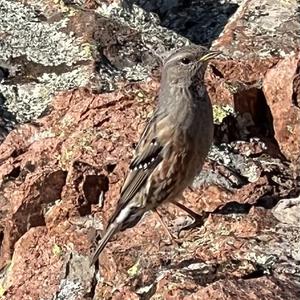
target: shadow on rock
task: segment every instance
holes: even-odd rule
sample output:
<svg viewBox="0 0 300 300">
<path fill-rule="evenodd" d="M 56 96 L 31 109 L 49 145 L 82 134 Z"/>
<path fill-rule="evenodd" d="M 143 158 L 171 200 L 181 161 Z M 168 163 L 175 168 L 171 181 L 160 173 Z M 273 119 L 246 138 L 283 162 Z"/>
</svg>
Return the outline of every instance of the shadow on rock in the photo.
<svg viewBox="0 0 300 300">
<path fill-rule="evenodd" d="M 161 21 L 161 25 L 187 38 L 194 43 L 201 44 L 209 46 L 219 35 L 223 29 L 231 15 L 237 10 L 239 4 L 233 3 L 224 3 L 224 1 L 204 0 L 191 1 L 191 0 L 186 1 L 182 0 L 171 1 L 165 0 L 156 1 L 152 0 L 151 1 L 141 0 L 126 0 L 123 5 L 130 9 L 133 4 L 137 5 L 145 10 L 145 11 L 154 13 L 158 15 Z"/>
</svg>

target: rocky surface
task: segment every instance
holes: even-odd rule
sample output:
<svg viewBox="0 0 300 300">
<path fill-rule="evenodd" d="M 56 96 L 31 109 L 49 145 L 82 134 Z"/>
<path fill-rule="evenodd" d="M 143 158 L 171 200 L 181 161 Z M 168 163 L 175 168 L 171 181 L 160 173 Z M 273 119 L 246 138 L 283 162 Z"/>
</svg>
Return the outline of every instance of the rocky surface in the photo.
<svg viewBox="0 0 300 300">
<path fill-rule="evenodd" d="M 300 299 L 299 158 L 300 137 L 299 80 L 299 3 L 295 1 L 212 1 L 72 1 L 1 0 L 0 5 L 0 100 L 0 122 L 2 141 L 0 148 L 0 267 L 0 293 L 3 299 L 269 299 Z M 159 63 L 168 50 L 191 42 L 207 44 L 223 51 L 223 56 L 212 62 L 207 74 L 207 86 L 214 105 L 215 141 L 204 169 L 185 194 L 186 205 L 199 212 L 211 212 L 203 225 L 179 233 L 179 244 L 171 244 L 154 215 L 149 212 L 136 227 L 116 236 L 100 257 L 99 266 L 89 267 L 89 260 L 97 235 L 101 233 L 115 205 L 134 147 L 143 128 L 152 113 L 159 84 Z M 184 213 L 170 205 L 161 208 L 172 231 L 176 232 L 191 221 Z"/>
</svg>

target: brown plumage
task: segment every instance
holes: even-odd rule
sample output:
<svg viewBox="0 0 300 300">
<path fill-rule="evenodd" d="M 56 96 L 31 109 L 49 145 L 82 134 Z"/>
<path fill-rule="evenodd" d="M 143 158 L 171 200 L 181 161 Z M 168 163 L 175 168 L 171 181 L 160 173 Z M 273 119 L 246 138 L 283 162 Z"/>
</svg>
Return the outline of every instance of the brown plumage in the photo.
<svg viewBox="0 0 300 300">
<path fill-rule="evenodd" d="M 176 202 L 176 198 L 180 197 L 184 189 L 191 184 L 194 177 L 201 169 L 212 142 L 213 134 L 213 122 L 211 102 L 208 97 L 204 83 L 204 75 L 208 60 L 218 54 L 203 47 L 195 46 L 188 46 L 172 53 L 166 60 L 163 67 L 158 107 L 145 129 L 136 148 L 135 156 L 129 167 L 129 172 L 126 179 L 115 211 L 109 221 L 107 229 L 92 258 L 91 264 L 95 263 L 101 252 L 114 234 L 136 225 L 145 213 L 150 210 L 154 210 L 163 202 Z M 178 207 L 185 208 L 181 203 Z"/>
</svg>

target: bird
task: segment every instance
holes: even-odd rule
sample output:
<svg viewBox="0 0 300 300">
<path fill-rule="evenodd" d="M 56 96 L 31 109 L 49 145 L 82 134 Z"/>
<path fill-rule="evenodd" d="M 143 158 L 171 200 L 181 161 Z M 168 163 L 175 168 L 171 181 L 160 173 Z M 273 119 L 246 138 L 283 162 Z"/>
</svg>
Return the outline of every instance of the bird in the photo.
<svg viewBox="0 0 300 300">
<path fill-rule="evenodd" d="M 198 214 L 194 212 L 178 201 L 185 188 L 191 185 L 194 178 L 201 170 L 213 140 L 213 118 L 212 105 L 204 83 L 204 76 L 209 60 L 219 55 L 220 51 L 214 51 L 198 45 L 188 45 L 174 51 L 163 61 L 157 107 L 141 135 L 136 147 L 133 159 L 130 164 L 128 173 L 120 192 L 120 196 L 115 209 L 108 222 L 105 232 L 96 249 L 91 259 L 91 265 L 95 264 L 99 256 L 114 234 L 135 226 L 147 211 L 156 211 L 161 204 L 170 202 L 174 204 L 196 218 Z"/>
</svg>

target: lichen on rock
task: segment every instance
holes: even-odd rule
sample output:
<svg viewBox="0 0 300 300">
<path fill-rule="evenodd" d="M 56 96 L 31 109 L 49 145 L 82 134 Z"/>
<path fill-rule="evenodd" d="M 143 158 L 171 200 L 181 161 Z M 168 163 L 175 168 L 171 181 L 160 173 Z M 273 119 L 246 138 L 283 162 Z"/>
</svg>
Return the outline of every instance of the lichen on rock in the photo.
<svg viewBox="0 0 300 300">
<path fill-rule="evenodd" d="M 32 299 L 248 299 L 299 299 L 299 223 L 299 125 L 299 21 L 299 5 L 297 1 L 246 0 L 152 1 L 101 1 L 1 0 L 0 5 L 0 133 L 0 263 L 1 269 L 0 292 L 3 299 L 23 299 L 25 295 Z M 180 245 L 167 243 L 163 229 L 150 211 L 136 227 L 116 236 L 103 252 L 98 266 L 89 266 L 90 255 L 114 208 L 138 138 L 154 110 L 159 84 L 161 62 L 170 50 L 192 42 L 210 45 L 224 53 L 210 63 L 205 79 L 208 92 L 214 106 L 215 135 L 213 145 L 203 169 L 184 194 L 186 205 L 206 217 L 203 224 L 191 225 L 190 218 L 170 204 L 160 208 L 170 229 L 179 235 Z M 182 231 L 182 225 L 188 225 L 189 229 Z"/>
</svg>

